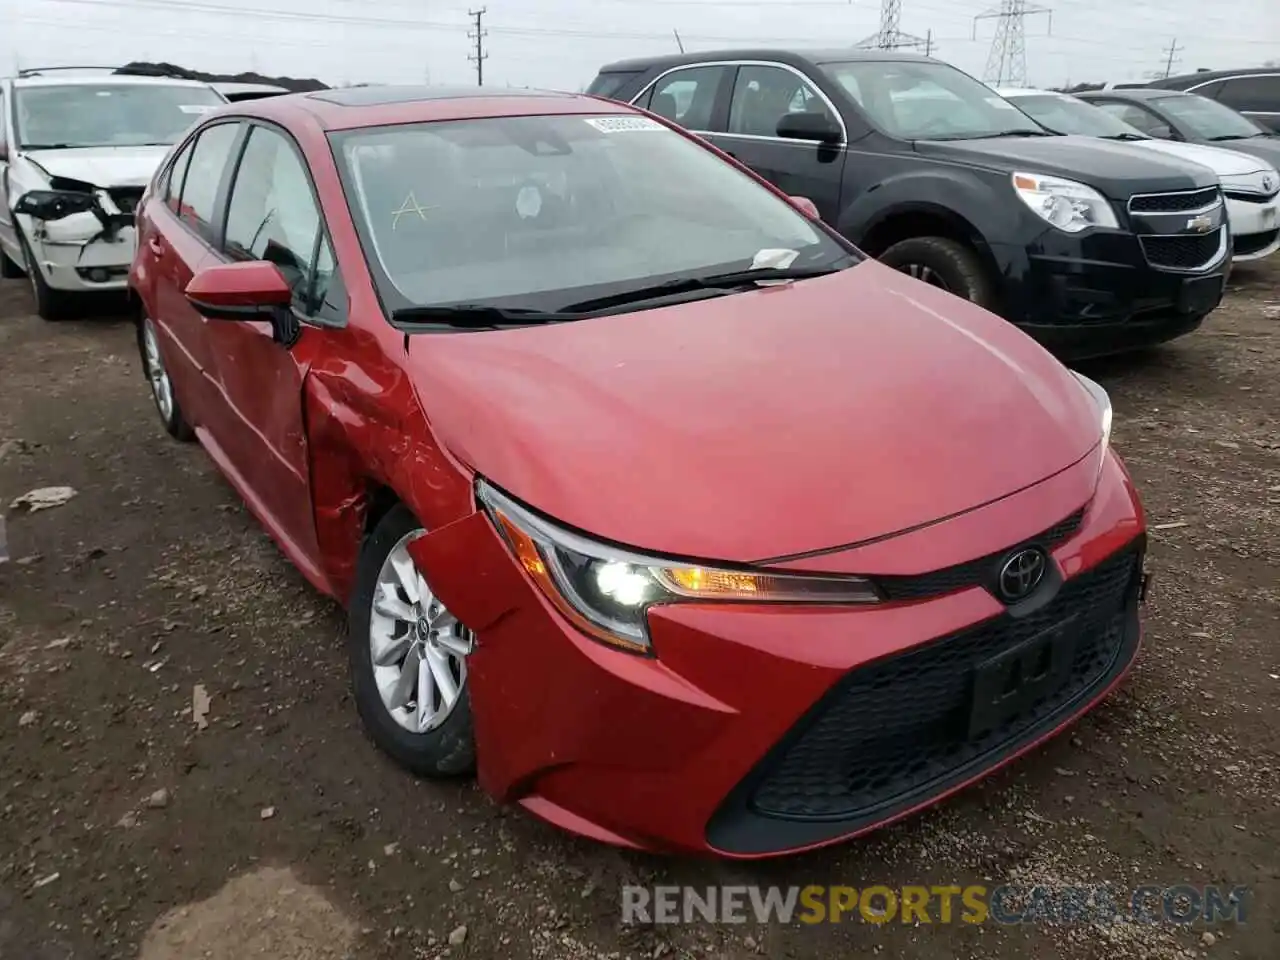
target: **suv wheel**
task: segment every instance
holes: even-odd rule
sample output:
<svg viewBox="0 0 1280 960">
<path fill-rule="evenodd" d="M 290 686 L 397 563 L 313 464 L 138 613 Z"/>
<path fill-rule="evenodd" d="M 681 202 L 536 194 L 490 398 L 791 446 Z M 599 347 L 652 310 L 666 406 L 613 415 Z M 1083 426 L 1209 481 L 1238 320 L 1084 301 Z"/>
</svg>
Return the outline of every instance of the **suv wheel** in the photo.
<svg viewBox="0 0 1280 960">
<path fill-rule="evenodd" d="M 881 262 L 924 282 L 971 301 L 989 309 L 995 301 L 995 286 L 975 250 L 961 243 L 943 237 L 918 237 L 899 242 L 887 249 L 880 257 Z"/>
<path fill-rule="evenodd" d="M 73 302 L 72 295 L 65 291 L 55 289 L 49 286 L 35 261 L 29 244 L 19 230 L 17 233 L 23 256 L 26 275 L 31 283 L 37 314 L 46 321 L 55 321 L 65 319 L 70 315 Z"/>
</svg>

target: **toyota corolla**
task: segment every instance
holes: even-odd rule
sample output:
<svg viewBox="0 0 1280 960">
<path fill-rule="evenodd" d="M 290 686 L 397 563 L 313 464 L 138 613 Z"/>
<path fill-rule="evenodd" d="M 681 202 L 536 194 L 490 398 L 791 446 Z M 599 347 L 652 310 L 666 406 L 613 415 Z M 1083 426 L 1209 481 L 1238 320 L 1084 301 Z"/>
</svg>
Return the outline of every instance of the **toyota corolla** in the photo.
<svg viewBox="0 0 1280 960">
<path fill-rule="evenodd" d="M 372 741 L 412 771 L 432 777 L 475 773 L 488 792 L 576 833 L 630 847 L 757 858 L 832 843 L 909 814 L 1012 760 L 1093 707 L 1120 681 L 1139 649 L 1145 527 L 1140 501 L 1110 442 L 1109 397 L 992 313 L 869 260 L 816 219 L 811 204 L 785 196 L 705 143 L 640 110 L 584 96 L 365 87 L 232 104 L 205 118 L 172 152 L 143 199 L 131 285 L 140 303 L 138 342 L 160 419 L 175 438 L 197 438 L 286 554 L 318 589 L 346 605 L 355 703 Z"/>
</svg>

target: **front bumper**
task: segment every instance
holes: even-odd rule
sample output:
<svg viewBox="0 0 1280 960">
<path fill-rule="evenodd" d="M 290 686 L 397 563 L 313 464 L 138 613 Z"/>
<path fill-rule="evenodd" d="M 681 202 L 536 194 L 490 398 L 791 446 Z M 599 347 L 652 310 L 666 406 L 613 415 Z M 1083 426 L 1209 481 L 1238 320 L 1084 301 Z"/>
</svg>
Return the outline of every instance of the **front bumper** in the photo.
<svg viewBox="0 0 1280 960">
<path fill-rule="evenodd" d="M 1247 199 L 1230 194 L 1225 197 L 1228 216 L 1234 238 L 1234 248 L 1233 263 L 1242 263 L 1260 260 L 1270 256 L 1280 248 L 1280 193 L 1268 199 L 1256 198 Z"/>
<path fill-rule="evenodd" d="M 1151 265 L 1138 236 L 1122 231 L 1097 230 L 1078 237 L 1050 230 L 1028 246 L 996 244 L 991 248 L 1006 279 L 1003 315 L 1064 360 L 1074 360 L 1138 349 L 1167 341 L 1194 330 L 1221 301 L 1232 247 L 1226 230 L 1214 237 L 1208 263 L 1196 270 L 1161 269 Z"/>
<path fill-rule="evenodd" d="M 1061 524 L 1051 556 L 1063 582 L 1058 597 L 1040 610 L 1016 618 L 984 588 L 972 585 L 863 608 L 692 604 L 655 608 L 649 618 L 656 657 L 645 658 L 607 648 L 569 628 L 515 565 L 486 519 L 478 515 L 416 541 L 415 555 L 446 605 L 477 630 L 479 645 L 467 664 L 482 787 L 574 833 L 633 848 L 750 858 L 777 855 L 834 843 L 907 815 L 1003 765 L 1090 709 L 1118 682 L 1136 655 L 1143 537 L 1142 510 L 1121 463 L 1109 455 L 1091 500 L 1088 495 L 1097 459 L 1044 483 L 989 507 L 904 537 L 909 547 L 893 560 L 884 540 L 869 549 L 881 568 L 919 582 L 918 563 L 931 570 L 927 541 L 947 542 L 976 522 L 1008 531 L 1021 524 L 1004 548 Z M 955 723 L 968 709 L 974 667 L 1069 616 L 1080 615 L 1079 651 L 1042 708 L 1003 720 L 1002 732 L 957 736 Z M 857 567 L 860 549 L 831 556 L 832 570 Z M 952 544 L 932 555 L 950 565 Z"/>
<path fill-rule="evenodd" d="M 101 223 L 90 214 L 79 214 L 60 220 L 48 222 L 28 217 L 21 224 L 33 256 L 46 283 L 53 289 L 78 292 L 90 292 L 122 290 L 127 288 L 129 270 L 136 246 L 135 231 L 132 226 L 118 227 L 110 236 L 104 235 Z"/>
</svg>

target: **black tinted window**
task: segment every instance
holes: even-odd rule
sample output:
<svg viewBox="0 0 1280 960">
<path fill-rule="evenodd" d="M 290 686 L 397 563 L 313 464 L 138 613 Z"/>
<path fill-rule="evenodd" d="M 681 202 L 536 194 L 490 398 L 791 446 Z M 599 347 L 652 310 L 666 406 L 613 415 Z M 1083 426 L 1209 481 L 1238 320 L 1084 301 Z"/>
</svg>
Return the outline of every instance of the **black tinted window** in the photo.
<svg viewBox="0 0 1280 960">
<path fill-rule="evenodd" d="M 1232 78 L 1226 81 L 1217 100 L 1237 110 L 1248 110 L 1264 112 L 1280 112 L 1280 75 L 1275 76 L 1249 76 Z M 1204 90 L 1197 90 L 1196 93 L 1204 94 Z"/>
<path fill-rule="evenodd" d="M 321 222 L 307 171 L 301 158 L 284 135 L 264 127 L 254 127 L 247 141 L 231 192 L 226 224 L 225 250 L 234 259 L 270 260 L 278 265 L 294 289 L 296 301 L 305 308 L 311 301 L 309 291 Z"/>
<path fill-rule="evenodd" d="M 215 218 L 215 205 L 219 186 L 240 126 L 234 123 L 225 123 L 208 127 L 198 135 L 188 166 L 181 193 L 180 215 L 208 239 L 212 239 L 211 228 Z"/>
<path fill-rule="evenodd" d="M 757 136 L 776 137 L 779 121 L 789 113 L 806 112 L 822 113 L 835 121 L 822 99 L 810 84 L 794 72 L 776 66 L 741 66 L 738 71 L 730 107 L 728 132 Z"/>
<path fill-rule="evenodd" d="M 659 79 L 653 87 L 648 109 L 689 129 L 696 130 L 709 129 L 718 92 L 729 68 L 721 66 L 707 66 L 690 68 L 673 72 Z"/>
<path fill-rule="evenodd" d="M 595 96 L 614 98 L 618 91 L 626 84 L 640 74 L 636 72 L 611 72 L 599 74 L 587 89 L 587 94 Z"/>
</svg>

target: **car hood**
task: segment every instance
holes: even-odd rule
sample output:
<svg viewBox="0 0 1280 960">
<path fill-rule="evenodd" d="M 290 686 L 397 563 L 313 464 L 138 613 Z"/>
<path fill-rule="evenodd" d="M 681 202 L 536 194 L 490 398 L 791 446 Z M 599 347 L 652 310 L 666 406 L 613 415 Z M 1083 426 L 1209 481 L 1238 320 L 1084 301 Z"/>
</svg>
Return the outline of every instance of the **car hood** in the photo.
<svg viewBox="0 0 1280 960">
<path fill-rule="evenodd" d="M 25 151 L 23 156 L 51 176 L 82 181 L 101 188 L 144 186 L 149 182 L 170 148 L 163 145 L 153 146 L 77 148 Z"/>
<path fill-rule="evenodd" d="M 437 438 L 460 460 L 523 502 L 580 531 L 647 551 L 729 561 L 756 561 L 876 539 L 981 506 L 1052 476 L 1088 455 L 1100 439 L 1097 407 L 1068 370 L 1017 328 L 965 301 L 870 261 L 834 275 L 683 304 L 544 327 L 411 336 L 408 352 L 409 369 Z"/>
<path fill-rule="evenodd" d="M 1111 199 L 1125 201 L 1134 194 L 1191 190 L 1218 185 L 1217 177 L 1210 169 L 1175 157 L 1157 155 L 1132 143 L 1115 142 L 1089 137 L 1069 136 L 992 138 L 958 141 L 919 141 L 915 149 L 922 155 L 980 165 L 1003 172 L 1019 171 L 1059 176 L 1092 186 Z"/>
<path fill-rule="evenodd" d="M 1201 144 L 1194 144 L 1153 138 L 1146 140 L 1133 142 L 1135 146 L 1198 163 L 1211 169 L 1220 177 L 1235 177 L 1249 175 L 1263 170 L 1269 165 L 1255 156 L 1232 149 Z"/>
</svg>

